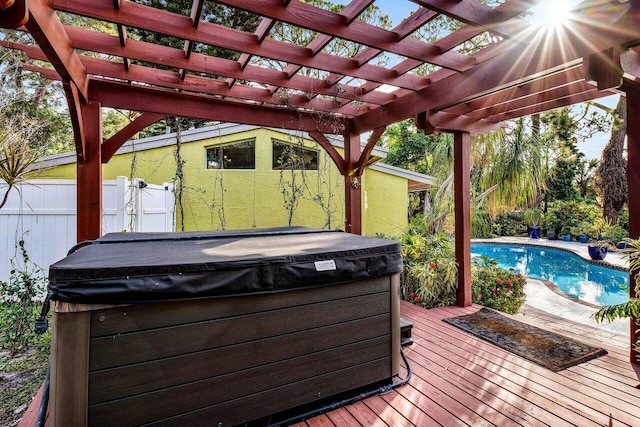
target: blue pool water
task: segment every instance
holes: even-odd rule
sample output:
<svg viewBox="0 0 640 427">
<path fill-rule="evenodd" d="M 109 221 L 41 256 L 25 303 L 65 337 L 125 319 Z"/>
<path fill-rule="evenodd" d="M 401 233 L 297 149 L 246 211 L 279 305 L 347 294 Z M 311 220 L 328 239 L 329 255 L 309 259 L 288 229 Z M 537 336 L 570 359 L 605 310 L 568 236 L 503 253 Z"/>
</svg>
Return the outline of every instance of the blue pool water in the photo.
<svg viewBox="0 0 640 427">
<path fill-rule="evenodd" d="M 524 245 L 514 245 L 474 243 L 471 247 L 472 255 L 486 256 L 498 260 L 498 266 L 502 268 L 514 268 L 516 272 L 529 277 L 543 279 L 550 281 L 567 294 L 584 301 L 602 306 L 620 303 L 628 300 L 628 291 L 621 289 L 620 284 L 629 285 L 629 276 L 627 272 L 595 265 L 570 252 L 556 249 Z"/>
</svg>

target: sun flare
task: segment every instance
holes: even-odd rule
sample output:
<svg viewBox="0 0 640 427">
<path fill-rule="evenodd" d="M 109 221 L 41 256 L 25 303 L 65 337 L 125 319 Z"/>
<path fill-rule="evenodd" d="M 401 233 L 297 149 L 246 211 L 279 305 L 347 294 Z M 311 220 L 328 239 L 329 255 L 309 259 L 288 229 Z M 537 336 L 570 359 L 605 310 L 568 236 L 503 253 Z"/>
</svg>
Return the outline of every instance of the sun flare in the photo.
<svg viewBox="0 0 640 427">
<path fill-rule="evenodd" d="M 544 27 L 550 29 L 556 28 L 562 26 L 566 26 L 570 20 L 572 10 L 579 1 L 580 0 L 541 0 L 535 7 L 531 9 L 533 13 L 532 18 L 532 23 L 539 27 Z"/>
</svg>

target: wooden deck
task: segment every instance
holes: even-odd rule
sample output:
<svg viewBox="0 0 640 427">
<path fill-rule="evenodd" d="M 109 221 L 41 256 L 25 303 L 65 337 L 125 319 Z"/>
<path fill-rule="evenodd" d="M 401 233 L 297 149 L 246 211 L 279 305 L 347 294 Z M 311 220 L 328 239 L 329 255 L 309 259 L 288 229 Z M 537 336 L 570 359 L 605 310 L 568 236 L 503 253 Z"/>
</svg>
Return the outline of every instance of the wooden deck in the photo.
<svg viewBox="0 0 640 427">
<path fill-rule="evenodd" d="M 465 314 L 478 310 L 478 306 L 467 308 L 449 307 L 427 310 L 402 302 L 402 315 L 413 322 L 414 345 L 404 349 L 414 374 L 409 383 L 387 394 L 370 398 L 300 423 L 297 426 L 421 426 L 519 426 L 636 426 L 640 425 L 640 371 L 636 371 L 628 361 L 628 351 L 596 340 L 560 331 L 582 341 L 606 348 L 610 354 L 577 366 L 555 373 L 492 345 L 443 322 L 443 318 Z"/>
<path fill-rule="evenodd" d="M 404 349 L 414 373 L 410 383 L 384 395 L 372 397 L 297 424 L 298 427 L 359 426 L 489 426 L 636 426 L 640 425 L 640 370 L 636 372 L 629 362 L 627 350 L 598 341 L 596 335 L 587 339 L 581 327 L 576 334 L 565 331 L 570 322 L 564 322 L 561 330 L 554 326 L 549 329 L 607 349 L 608 355 L 556 373 L 550 371 L 492 345 L 443 322 L 443 318 L 474 312 L 479 306 L 465 308 L 449 307 L 427 310 L 403 302 L 401 309 L 403 317 L 413 322 L 413 345 Z M 37 408 L 30 408 L 19 426 L 34 426 Z"/>
</svg>

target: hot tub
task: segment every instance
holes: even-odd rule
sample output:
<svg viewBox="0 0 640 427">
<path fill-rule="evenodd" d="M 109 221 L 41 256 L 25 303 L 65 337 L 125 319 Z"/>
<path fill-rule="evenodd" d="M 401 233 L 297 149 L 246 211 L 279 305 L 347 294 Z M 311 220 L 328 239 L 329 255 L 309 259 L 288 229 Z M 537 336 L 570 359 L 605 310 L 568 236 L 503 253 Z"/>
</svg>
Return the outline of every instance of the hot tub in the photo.
<svg viewBox="0 0 640 427">
<path fill-rule="evenodd" d="M 399 308 L 399 276 L 402 266 L 399 243 L 337 232 L 298 228 L 273 229 L 226 232 L 153 234 L 135 233 L 109 234 L 51 266 L 49 292 L 53 303 L 50 405 L 51 425 L 127 426 L 151 423 L 155 425 L 205 425 L 224 426 L 241 424 L 369 385 L 389 382 L 398 374 L 400 353 Z"/>
</svg>

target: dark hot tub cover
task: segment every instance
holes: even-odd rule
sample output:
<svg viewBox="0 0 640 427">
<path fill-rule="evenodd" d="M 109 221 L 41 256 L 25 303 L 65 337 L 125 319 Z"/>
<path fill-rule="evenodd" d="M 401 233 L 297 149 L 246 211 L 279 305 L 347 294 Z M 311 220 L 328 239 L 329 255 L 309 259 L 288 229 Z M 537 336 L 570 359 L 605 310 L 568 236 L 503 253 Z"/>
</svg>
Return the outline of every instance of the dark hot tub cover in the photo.
<svg viewBox="0 0 640 427">
<path fill-rule="evenodd" d="M 256 230 L 186 233 L 111 233 L 84 246 L 49 268 L 49 295 L 52 300 L 79 303 L 133 303 L 153 301 L 183 300 L 230 295 L 264 293 L 341 283 L 398 273 L 402 270 L 401 248 L 399 242 L 332 231 L 317 230 L 300 227 L 286 227 Z"/>
</svg>

